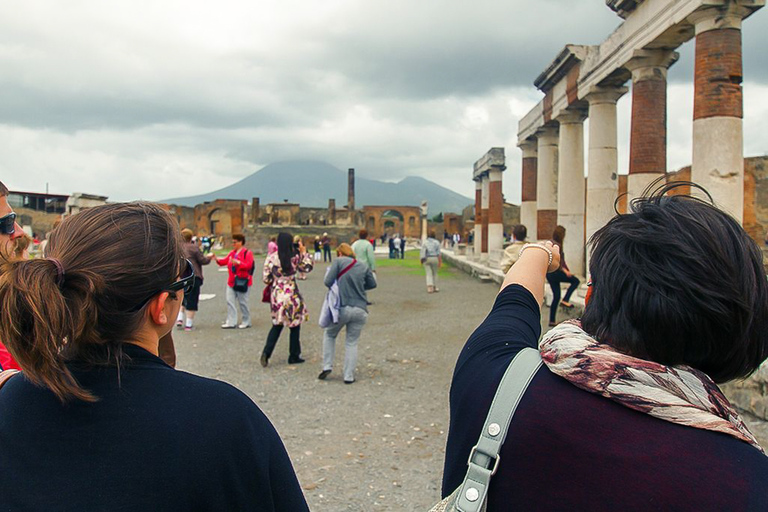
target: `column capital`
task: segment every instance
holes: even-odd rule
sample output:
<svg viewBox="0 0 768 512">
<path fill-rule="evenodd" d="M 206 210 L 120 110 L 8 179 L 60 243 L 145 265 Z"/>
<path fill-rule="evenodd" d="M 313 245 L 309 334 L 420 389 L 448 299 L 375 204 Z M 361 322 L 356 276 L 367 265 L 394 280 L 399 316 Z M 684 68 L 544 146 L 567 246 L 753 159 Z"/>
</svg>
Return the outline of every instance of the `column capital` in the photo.
<svg viewBox="0 0 768 512">
<path fill-rule="evenodd" d="M 535 133 L 539 147 L 543 145 L 557 145 L 558 142 L 559 126 L 555 125 L 546 125 L 539 128 Z"/>
<path fill-rule="evenodd" d="M 577 109 L 570 110 L 570 109 L 561 112 L 556 119 L 561 125 L 574 124 L 578 124 L 583 123 L 587 117 L 587 113 L 585 110 Z"/>
<path fill-rule="evenodd" d="M 679 53 L 675 51 L 660 49 L 646 50 L 648 49 L 642 49 L 633 51 L 633 57 L 623 66 L 632 73 L 632 81 L 636 82 L 649 79 L 666 80 L 667 72 L 668 68 L 676 62 L 679 58 Z"/>
<path fill-rule="evenodd" d="M 742 20 L 750 15 L 757 10 L 765 6 L 766 0 L 707 0 L 701 8 L 687 17 L 688 21 L 694 25 L 696 35 L 707 31 L 721 29 L 741 29 Z"/>
<path fill-rule="evenodd" d="M 598 87 L 593 88 L 585 97 L 590 106 L 601 104 L 615 104 L 622 96 L 628 92 L 628 87 L 620 86 Z"/>
<path fill-rule="evenodd" d="M 534 137 L 530 137 L 518 145 L 518 146 L 522 152 L 524 158 L 534 158 L 537 156 L 538 148 L 538 140 Z"/>
</svg>

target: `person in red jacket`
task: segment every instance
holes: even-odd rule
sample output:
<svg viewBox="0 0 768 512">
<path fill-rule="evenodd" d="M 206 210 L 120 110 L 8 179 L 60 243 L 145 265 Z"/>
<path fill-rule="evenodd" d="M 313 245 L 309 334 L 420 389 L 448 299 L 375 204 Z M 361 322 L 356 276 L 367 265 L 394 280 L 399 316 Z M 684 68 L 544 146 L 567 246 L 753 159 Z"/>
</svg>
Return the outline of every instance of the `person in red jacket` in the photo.
<svg viewBox="0 0 768 512">
<path fill-rule="evenodd" d="M 220 326 L 224 329 L 229 329 L 237 327 L 243 329 L 251 327 L 251 321 L 248 300 L 250 287 L 252 286 L 252 277 L 254 269 L 254 261 L 252 252 L 245 247 L 245 237 L 241 234 L 233 234 L 233 250 L 224 258 L 215 258 L 216 263 L 220 266 L 227 266 L 229 274 L 226 293 L 227 307 L 227 317 L 226 322 Z M 241 318 L 241 322 L 237 324 L 237 304 L 239 304 Z"/>
<path fill-rule="evenodd" d="M 16 215 L 6 200 L 10 190 L 0 181 L 0 264 L 11 258 L 14 252 L 15 244 L 16 239 L 20 238 L 25 234 L 19 224 L 15 221 Z M 0 343 L 0 371 L 10 369 L 20 369 L 18 365 L 1 341 Z"/>
</svg>

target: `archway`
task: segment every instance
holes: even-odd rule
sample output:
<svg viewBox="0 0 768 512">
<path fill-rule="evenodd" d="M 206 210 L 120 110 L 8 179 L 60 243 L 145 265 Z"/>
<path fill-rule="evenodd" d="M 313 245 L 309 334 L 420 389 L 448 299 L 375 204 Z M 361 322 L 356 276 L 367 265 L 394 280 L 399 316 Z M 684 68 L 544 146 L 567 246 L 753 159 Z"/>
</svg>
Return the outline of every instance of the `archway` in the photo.
<svg viewBox="0 0 768 512">
<path fill-rule="evenodd" d="M 227 212 L 221 209 L 216 209 L 210 213 L 209 218 L 210 233 L 217 236 L 223 235 L 231 233 L 231 215 Z"/>
</svg>

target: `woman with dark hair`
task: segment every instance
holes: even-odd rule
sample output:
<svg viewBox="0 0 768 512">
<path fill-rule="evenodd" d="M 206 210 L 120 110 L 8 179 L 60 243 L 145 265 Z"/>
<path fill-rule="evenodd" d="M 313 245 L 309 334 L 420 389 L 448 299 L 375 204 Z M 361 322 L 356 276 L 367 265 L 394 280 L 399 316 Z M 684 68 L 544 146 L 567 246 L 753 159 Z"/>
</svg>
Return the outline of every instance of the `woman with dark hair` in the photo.
<svg viewBox="0 0 768 512">
<path fill-rule="evenodd" d="M 0 335 L 24 371 L 8 379 L 0 392 L 0 491 L 4 510 L 58 510 L 220 510 L 283 511 L 308 510 L 285 448 L 269 420 L 245 394 L 226 383 L 171 369 L 158 356 L 158 340 L 172 330 L 185 290 L 192 285 L 195 276 L 190 262 L 184 260 L 177 221 L 159 206 L 146 203 L 100 205 L 67 218 L 51 235 L 47 258 L 4 263 L 0 275 Z"/>
<path fill-rule="evenodd" d="M 296 279 L 298 273 L 310 273 L 313 268 L 313 262 L 301 240 L 298 241 L 298 251 L 294 246 L 294 238 L 288 233 L 280 233 L 277 238 L 278 251 L 267 256 L 263 270 L 263 280 L 270 288 L 270 309 L 272 320 L 272 327 L 268 334 L 267 340 L 260 359 L 260 364 L 266 368 L 283 328 L 287 326 L 290 331 L 289 355 L 288 364 L 297 364 L 305 362 L 301 357 L 300 330 L 301 324 L 308 319 L 308 312 L 304 301 L 299 291 Z"/>
<path fill-rule="evenodd" d="M 560 248 L 561 255 L 559 268 L 554 271 L 547 274 L 546 278 L 552 290 L 553 297 L 550 309 L 549 326 L 556 326 L 556 316 L 558 305 L 571 310 L 574 306 L 569 301 L 571 296 L 580 284 L 580 280 L 571 273 L 565 261 L 565 255 L 562 249 L 566 231 L 563 226 L 557 225 L 553 233 L 552 242 Z M 561 303 L 560 298 L 561 294 L 560 283 L 565 282 L 570 284 L 565 296 Z"/>
<path fill-rule="evenodd" d="M 460 495 L 479 504 L 487 497 L 488 510 L 631 510 L 768 510 L 768 457 L 716 384 L 750 375 L 768 356 L 768 289 L 761 251 L 735 220 L 707 202 L 687 196 L 665 194 L 678 185 L 671 183 L 645 198 L 633 201 L 629 214 L 616 216 L 593 236 L 590 266 L 593 292 L 581 322 L 570 320 L 552 329 L 540 340 L 540 308 L 545 274 L 559 269 L 558 247 L 551 243 L 526 245 L 506 277 L 490 314 L 469 338 L 456 364 L 450 395 L 451 414 L 443 481 L 444 497 L 461 487 Z M 544 364 L 534 373 L 504 434 L 498 423 L 484 423 L 503 374 L 519 352 Z M 491 481 L 482 488 L 465 477 L 469 473 Z M 489 455 L 488 442 L 501 442 L 499 456 Z"/>
</svg>

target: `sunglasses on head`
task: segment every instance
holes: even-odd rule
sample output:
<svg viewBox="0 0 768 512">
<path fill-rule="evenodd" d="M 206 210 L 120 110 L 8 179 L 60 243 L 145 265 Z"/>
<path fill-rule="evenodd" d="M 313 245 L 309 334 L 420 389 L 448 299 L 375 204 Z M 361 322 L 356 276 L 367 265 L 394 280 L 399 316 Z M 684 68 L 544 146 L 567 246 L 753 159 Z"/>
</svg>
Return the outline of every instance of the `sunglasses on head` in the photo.
<svg viewBox="0 0 768 512">
<path fill-rule="evenodd" d="M 7 215 L 0 218 L 0 234 L 12 236 L 15 232 L 17 213 L 11 213 Z"/>
<path fill-rule="evenodd" d="M 164 292 L 172 292 L 174 293 L 182 289 L 185 294 L 190 290 L 194 284 L 195 273 L 192 264 L 188 259 L 184 259 L 185 266 L 178 281 L 176 281 L 168 286 L 152 294 L 131 310 L 132 311 L 137 311 L 144 307 L 147 303 L 159 293 Z"/>
</svg>

